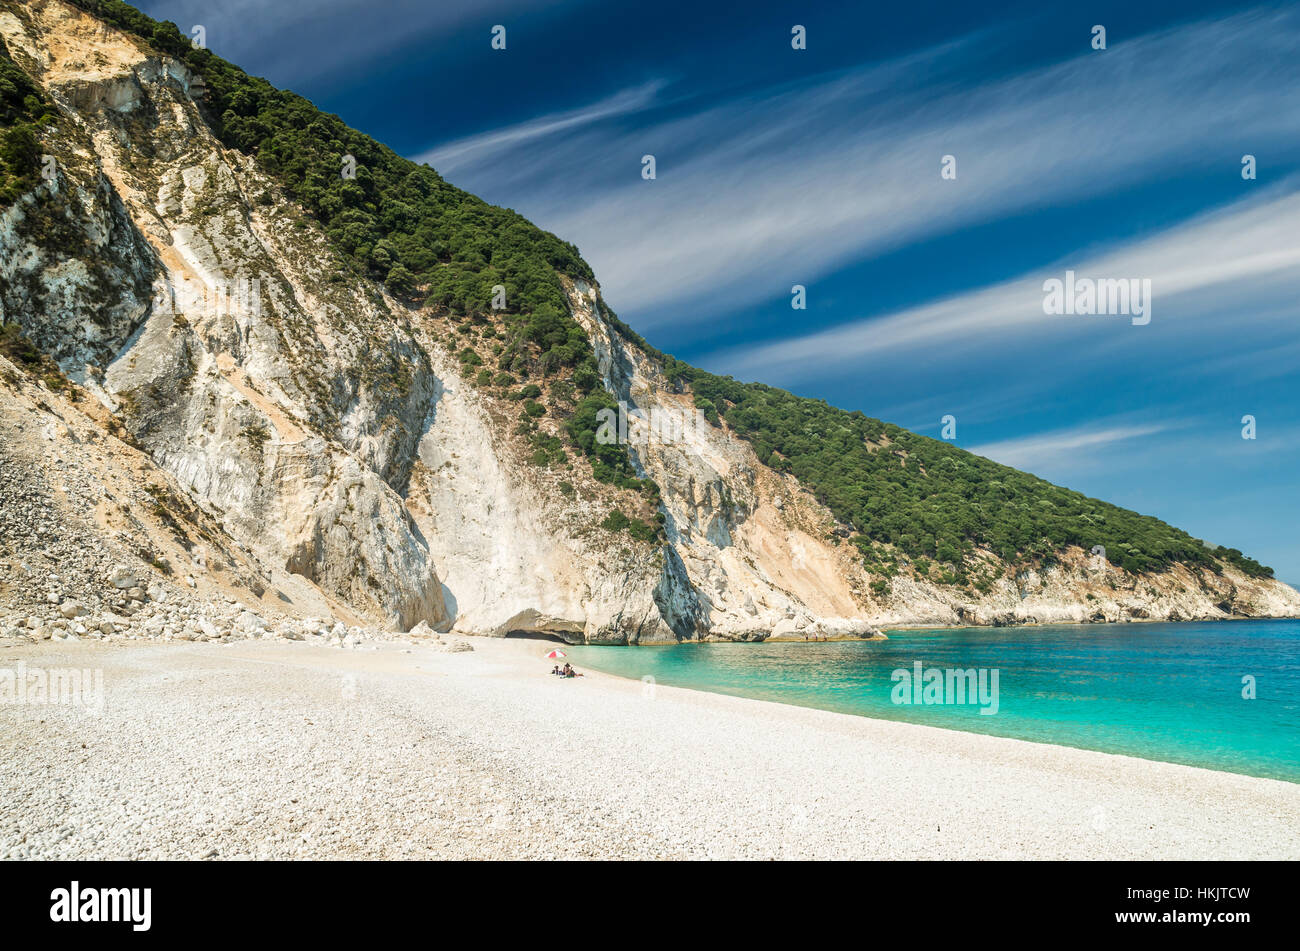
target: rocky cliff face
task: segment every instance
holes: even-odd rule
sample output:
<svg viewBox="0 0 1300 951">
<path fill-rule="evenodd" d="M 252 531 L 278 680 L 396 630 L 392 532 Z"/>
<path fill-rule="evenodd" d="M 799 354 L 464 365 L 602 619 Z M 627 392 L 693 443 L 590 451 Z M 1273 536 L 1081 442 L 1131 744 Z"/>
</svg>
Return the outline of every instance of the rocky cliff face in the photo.
<svg viewBox="0 0 1300 951">
<path fill-rule="evenodd" d="M 472 380 L 448 316 L 399 303 L 370 282 L 348 275 L 320 228 L 245 156 L 222 147 L 206 127 L 195 100 L 203 87 L 184 65 L 58 0 L 0 4 L 0 38 L 66 117 L 41 143 L 54 158 L 51 175 L 0 215 L 0 317 L 17 327 L 95 407 L 58 404 L 28 369 L 0 359 L 11 445 L 0 450 L 0 465 L 30 464 L 30 440 L 73 417 L 92 422 L 201 522 L 208 546 L 258 581 L 221 590 L 254 608 L 297 617 L 324 613 L 403 632 L 419 625 L 480 635 L 541 630 L 573 641 L 650 643 L 699 638 L 745 639 L 868 636 L 880 625 L 1025 622 L 1298 615 L 1300 594 L 1276 582 L 1188 568 L 1136 577 L 1073 552 L 1046 573 L 1012 572 L 986 556 L 999 578 L 984 594 L 958 591 L 907 572 L 876 589 L 831 514 L 793 477 L 767 468 L 723 423 L 709 424 L 648 355 L 607 321 L 597 287 L 565 279 L 571 311 L 591 339 L 606 390 L 627 409 L 615 426 L 638 472 L 660 486 L 664 538 L 648 542 L 601 526 L 605 514 L 627 501 L 576 455 L 563 467 L 530 462 L 531 444 L 516 431 L 518 405 Z M 110 460 L 86 479 L 131 479 Z M 61 452 L 89 453 L 84 442 L 56 436 Z M 209 587 L 208 565 L 197 563 L 194 591 Z M 561 438 L 561 421 L 545 418 L 540 432 Z"/>
</svg>

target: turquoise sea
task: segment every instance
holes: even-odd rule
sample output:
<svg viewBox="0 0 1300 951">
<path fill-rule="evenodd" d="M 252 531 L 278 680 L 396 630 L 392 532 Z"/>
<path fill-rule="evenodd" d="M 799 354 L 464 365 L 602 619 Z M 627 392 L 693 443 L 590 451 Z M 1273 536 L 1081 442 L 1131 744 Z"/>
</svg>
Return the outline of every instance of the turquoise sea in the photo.
<svg viewBox="0 0 1300 951">
<path fill-rule="evenodd" d="M 659 683 L 868 716 L 1024 739 L 1300 782 L 1300 620 L 1058 626 L 888 631 L 889 641 L 812 643 L 715 643 L 657 647 L 565 647 L 573 664 L 633 678 L 651 676 Z M 914 671 L 917 660 L 927 668 L 998 670 L 998 711 L 981 716 L 979 703 L 899 704 L 894 670 Z M 1245 677 L 1254 677 L 1255 700 L 1243 698 Z"/>
</svg>

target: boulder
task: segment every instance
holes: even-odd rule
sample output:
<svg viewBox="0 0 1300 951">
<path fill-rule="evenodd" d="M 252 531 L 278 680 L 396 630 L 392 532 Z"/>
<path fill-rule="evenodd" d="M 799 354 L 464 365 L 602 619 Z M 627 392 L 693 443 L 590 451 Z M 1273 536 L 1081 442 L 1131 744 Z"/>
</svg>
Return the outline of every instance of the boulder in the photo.
<svg viewBox="0 0 1300 951">
<path fill-rule="evenodd" d="M 115 588 L 123 590 L 135 588 L 139 582 L 136 573 L 125 566 L 119 565 L 112 569 L 109 575 L 108 580 Z"/>
<path fill-rule="evenodd" d="M 71 619 L 79 617 L 89 613 L 88 609 L 78 601 L 71 599 L 61 604 L 59 610 L 64 618 Z"/>
<path fill-rule="evenodd" d="M 421 621 L 407 633 L 408 637 L 419 639 L 439 639 L 440 635 L 429 625 L 427 621 Z"/>
<path fill-rule="evenodd" d="M 779 621 L 773 628 L 769 637 L 770 640 L 793 639 L 802 639 L 802 630 L 799 624 L 792 618 L 786 618 Z"/>
</svg>

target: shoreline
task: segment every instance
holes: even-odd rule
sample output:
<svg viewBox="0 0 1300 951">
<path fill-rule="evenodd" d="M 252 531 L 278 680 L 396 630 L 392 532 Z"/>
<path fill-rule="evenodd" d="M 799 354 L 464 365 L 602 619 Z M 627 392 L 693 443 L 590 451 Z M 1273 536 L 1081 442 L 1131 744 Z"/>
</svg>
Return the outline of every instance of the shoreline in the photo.
<svg viewBox="0 0 1300 951">
<path fill-rule="evenodd" d="M 1300 615 L 1261 615 L 1249 616 L 1188 618 L 1177 620 L 1157 618 L 1125 618 L 1121 620 L 1043 621 L 1027 621 L 1020 623 L 999 625 L 993 624 L 888 625 L 880 627 L 880 632 L 886 634 L 891 631 L 946 630 L 1047 627 L 1090 627 L 1112 625 L 1229 623 L 1246 622 L 1300 620 Z"/>
<path fill-rule="evenodd" d="M 625 648 L 678 646 L 684 643 L 710 643 L 725 644 L 863 642 L 888 640 L 890 632 L 1019 629 L 1046 627 L 1094 627 L 1110 625 L 1122 625 L 1226 623 L 1300 620 L 1300 614 L 1217 617 L 1192 617 L 1180 619 L 1130 617 L 1111 620 L 1075 620 L 1053 621 L 1029 620 L 1009 624 L 949 623 L 919 624 L 891 624 L 878 628 L 873 636 L 839 635 L 810 638 L 785 634 L 760 638 L 706 635 L 690 641 L 672 640 L 655 640 L 628 642 L 590 642 L 579 640 L 566 640 L 561 632 L 544 632 L 557 638 L 556 643 L 577 647 L 610 647 Z M 497 638 L 496 634 L 452 631 L 459 636 Z"/>
<path fill-rule="evenodd" d="M 949 725 L 935 726 L 918 722 L 905 716 L 893 717 L 881 715 L 878 711 L 848 710 L 757 695 L 749 693 L 710 689 L 706 686 L 692 685 L 678 688 L 737 697 L 807 709 L 813 709 L 893 723 L 903 723 L 984 736 L 992 736 L 1048 746 L 1124 757 L 1146 761 L 1289 783 L 1300 786 L 1300 774 L 1295 778 L 1195 762 L 1180 761 L 1155 754 L 1151 755 L 1120 750 L 1077 745 L 1067 741 L 1010 735 L 992 730 L 979 730 Z M 694 644 L 731 644 L 753 646 L 768 644 L 822 644 L 834 642 L 869 642 L 890 640 L 885 636 L 897 633 L 934 632 L 993 629 L 990 625 L 890 627 L 881 629 L 879 638 L 833 638 L 817 641 L 785 638 L 754 641 L 700 640 Z M 1143 623 L 1177 625 L 1226 623 L 1230 621 L 1274 622 L 1280 620 L 1297 620 L 1288 618 L 1225 618 L 1209 621 L 1191 621 L 1177 622 L 1142 619 Z M 1015 627 L 1094 627 L 1100 624 L 1113 624 L 1118 622 L 1070 622 L 1035 625 L 1015 625 Z M 609 648 L 661 647 L 670 645 L 589 644 L 568 646 L 581 649 Z M 610 676 L 636 679 L 633 675 L 609 671 L 601 671 Z"/>
<path fill-rule="evenodd" d="M 847 713 L 822 707 L 772 699 L 752 697 L 744 694 L 710 690 L 697 687 L 685 687 L 675 686 L 673 689 L 709 695 L 729 697 L 803 710 L 814 710 L 881 723 L 899 724 L 956 734 L 989 737 L 1051 748 L 1091 753 L 1138 761 L 1206 771 L 1208 772 L 1283 783 L 1300 788 L 1300 782 L 1282 778 L 1161 759 L 1042 740 L 1008 736 L 996 733 L 917 723 L 909 719 L 874 716 L 863 713 Z M 628 676 L 589 668 L 604 676 L 635 683 L 639 682 Z M 669 685 L 657 684 L 661 688 Z"/>
<path fill-rule="evenodd" d="M 1300 786 L 1289 782 L 1042 743 L 641 682 L 595 670 L 572 681 L 549 677 L 545 641 L 473 638 L 474 651 L 449 654 L 395 641 L 346 650 L 296 642 L 31 645 L 0 650 L 0 665 L 103 667 L 106 699 L 102 715 L 60 706 L 0 707 L 0 731 L 13 755 L 4 774 L 0 858 L 451 857 L 536 858 L 1300 858 Z"/>
</svg>

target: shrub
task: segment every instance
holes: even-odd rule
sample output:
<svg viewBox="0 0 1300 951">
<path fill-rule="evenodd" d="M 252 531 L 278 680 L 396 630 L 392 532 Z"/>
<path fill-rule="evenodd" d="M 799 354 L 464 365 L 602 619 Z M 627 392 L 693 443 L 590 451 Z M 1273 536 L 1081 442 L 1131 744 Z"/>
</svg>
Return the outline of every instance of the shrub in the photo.
<svg viewBox="0 0 1300 951">
<path fill-rule="evenodd" d="M 629 519 L 624 513 L 617 509 L 613 509 L 601 523 L 601 527 L 608 531 L 616 533 L 621 532 L 627 529 L 630 523 Z"/>
</svg>

